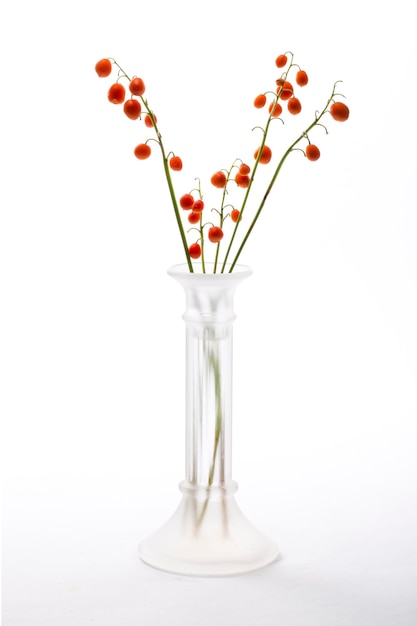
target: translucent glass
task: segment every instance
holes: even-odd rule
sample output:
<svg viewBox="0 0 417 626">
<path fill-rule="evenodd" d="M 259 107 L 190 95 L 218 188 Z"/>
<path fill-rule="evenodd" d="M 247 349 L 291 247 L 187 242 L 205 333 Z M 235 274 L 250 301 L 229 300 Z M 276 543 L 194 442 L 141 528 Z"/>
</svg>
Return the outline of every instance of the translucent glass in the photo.
<svg viewBox="0 0 417 626">
<path fill-rule="evenodd" d="M 258 569 L 274 561 L 278 555 L 278 549 L 274 542 L 255 529 L 242 513 L 235 500 L 237 485 L 232 478 L 232 389 L 234 294 L 238 285 L 251 274 L 251 268 L 237 265 L 232 273 L 214 273 L 189 272 L 187 264 L 171 267 L 168 273 L 184 287 L 186 299 L 186 309 L 183 316 L 186 326 L 186 441 L 185 478 L 180 485 L 182 498 L 178 508 L 165 525 L 140 545 L 139 552 L 143 561 L 162 570 L 188 575 L 219 576 L 238 574 Z"/>
</svg>

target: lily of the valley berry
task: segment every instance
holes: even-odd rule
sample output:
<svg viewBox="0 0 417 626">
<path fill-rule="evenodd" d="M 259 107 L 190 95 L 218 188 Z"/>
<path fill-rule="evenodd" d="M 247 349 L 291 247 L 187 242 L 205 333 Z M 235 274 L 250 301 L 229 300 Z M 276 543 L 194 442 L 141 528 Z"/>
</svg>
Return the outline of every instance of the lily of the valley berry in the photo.
<svg viewBox="0 0 417 626">
<path fill-rule="evenodd" d="M 265 110 L 265 122 L 261 129 L 261 140 L 253 155 L 253 161 L 249 163 L 237 157 L 229 169 L 221 169 L 211 175 L 210 184 L 221 191 L 219 205 L 210 209 L 208 217 L 199 178 L 198 186 L 177 195 L 174 185 L 173 172 L 181 171 L 183 167 L 182 158 L 173 152 L 167 152 L 163 143 L 156 116 L 144 95 L 146 90 L 144 80 L 137 76 L 130 78 L 114 59 L 102 59 L 94 66 L 99 77 L 109 77 L 115 69 L 117 77 L 107 91 L 108 100 L 115 105 L 123 105 L 123 111 L 129 119 L 143 123 L 147 137 L 133 149 L 133 154 L 140 160 L 148 159 L 152 154 L 151 141 L 156 141 L 162 155 L 164 171 L 189 270 L 194 273 L 195 267 L 193 261 L 200 260 L 202 273 L 206 272 L 206 258 L 214 259 L 212 266 L 214 272 L 232 272 L 261 213 L 285 161 L 294 150 L 301 151 L 308 160 L 317 161 L 320 157 L 320 148 L 310 140 L 314 128 L 320 126 L 327 130 L 322 120 L 327 114 L 335 121 L 343 122 L 349 118 L 349 107 L 338 98 L 344 97 L 337 90 L 338 80 L 334 85 L 331 93 L 323 109 L 315 112 L 314 119 L 276 160 L 270 181 L 261 200 L 254 207 L 250 207 L 249 199 L 258 166 L 265 166 L 274 162 L 274 152 L 269 144 L 271 123 L 279 118 L 284 123 L 284 115 L 297 116 L 302 110 L 301 100 L 296 96 L 294 86 L 304 88 L 309 82 L 308 73 L 294 62 L 294 56 L 290 51 L 275 58 L 275 66 L 283 72 L 275 81 L 273 88 L 254 97 L 254 108 Z M 230 206 L 228 195 L 231 186 L 241 188 L 242 194 L 238 206 Z M 243 236 L 236 245 L 238 229 L 243 229 Z"/>
</svg>

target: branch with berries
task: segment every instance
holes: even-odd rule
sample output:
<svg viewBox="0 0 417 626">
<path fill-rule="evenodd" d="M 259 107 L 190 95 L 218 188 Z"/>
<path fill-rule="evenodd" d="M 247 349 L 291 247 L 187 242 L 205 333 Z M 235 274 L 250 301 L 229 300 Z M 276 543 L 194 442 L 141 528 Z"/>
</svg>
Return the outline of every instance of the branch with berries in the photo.
<svg viewBox="0 0 417 626">
<path fill-rule="evenodd" d="M 274 88 L 256 96 L 253 102 L 254 108 L 265 111 L 265 125 L 255 127 L 261 130 L 261 140 L 253 155 L 253 161 L 251 165 L 239 158 L 235 159 L 230 168 L 220 169 L 211 176 L 210 183 L 214 188 L 221 190 L 219 205 L 211 209 L 211 216 L 207 219 L 200 179 L 197 186 L 180 195 L 175 192 L 172 173 L 183 170 L 183 162 L 181 157 L 165 148 L 158 125 L 158 121 L 145 96 L 145 84 L 143 79 L 136 76 L 130 77 L 114 59 L 104 58 L 96 64 L 95 69 L 99 77 L 108 78 L 116 68 L 117 78 L 110 86 L 107 93 L 108 100 L 115 105 L 123 105 L 124 114 L 131 120 L 140 120 L 152 135 L 136 146 L 132 152 L 138 160 L 148 159 L 152 154 L 151 142 L 157 142 L 162 158 L 163 168 L 188 266 L 191 273 L 196 270 L 195 261 L 200 260 L 202 273 L 207 271 L 207 243 L 215 245 L 211 255 L 213 272 L 232 272 L 276 182 L 284 163 L 292 152 L 300 150 L 308 160 L 314 162 L 320 158 L 320 149 L 311 139 L 313 130 L 319 126 L 327 130 L 323 123 L 326 114 L 339 123 L 349 119 L 349 107 L 340 99 L 345 97 L 337 91 L 340 80 L 335 83 L 324 107 L 314 113 L 314 118 L 306 128 L 297 134 L 295 139 L 277 160 L 269 183 L 259 203 L 253 208 L 248 220 L 242 220 L 249 211 L 249 201 L 258 166 L 270 164 L 273 160 L 273 151 L 270 145 L 271 127 L 276 119 L 285 124 L 284 117 L 288 115 L 292 118 L 300 114 L 302 110 L 301 100 L 296 96 L 294 84 L 301 89 L 309 83 L 308 73 L 294 62 L 294 56 L 290 51 L 275 58 L 275 66 L 283 71 L 281 76 L 275 80 Z M 237 204 L 231 204 L 228 199 L 233 185 L 244 192 Z M 237 237 L 238 231 L 243 235 L 238 243 Z"/>
</svg>

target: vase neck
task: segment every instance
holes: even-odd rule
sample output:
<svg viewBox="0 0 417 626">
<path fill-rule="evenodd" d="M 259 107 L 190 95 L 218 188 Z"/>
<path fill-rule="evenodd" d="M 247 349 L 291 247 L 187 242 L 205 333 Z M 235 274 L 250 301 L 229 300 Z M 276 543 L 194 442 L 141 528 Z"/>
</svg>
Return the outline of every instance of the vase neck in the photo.
<svg viewBox="0 0 417 626">
<path fill-rule="evenodd" d="M 186 298 L 186 309 L 184 315 L 184 320 L 206 323 L 221 323 L 234 320 L 233 303 L 235 290 L 240 283 L 252 274 L 252 270 L 246 266 L 237 266 L 232 273 L 202 273 L 198 271 L 190 272 L 187 265 L 178 265 L 169 269 L 168 273 L 183 286 Z"/>
</svg>

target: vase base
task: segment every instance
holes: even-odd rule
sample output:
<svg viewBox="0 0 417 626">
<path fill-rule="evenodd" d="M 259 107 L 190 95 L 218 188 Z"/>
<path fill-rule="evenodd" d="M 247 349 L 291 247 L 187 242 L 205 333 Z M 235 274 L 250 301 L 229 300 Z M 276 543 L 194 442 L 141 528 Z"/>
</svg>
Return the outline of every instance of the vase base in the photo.
<svg viewBox="0 0 417 626">
<path fill-rule="evenodd" d="M 166 524 L 139 545 L 139 556 L 146 564 L 166 572 L 192 576 L 217 577 L 239 575 L 260 569 L 279 559 L 279 550 L 275 543 L 259 531 L 248 521 L 239 508 L 232 493 L 228 493 L 223 489 L 192 489 L 182 486 L 183 497 L 176 511 Z"/>
</svg>

